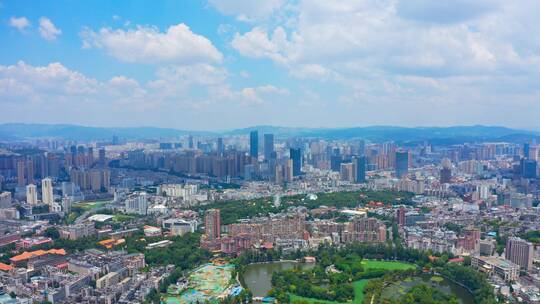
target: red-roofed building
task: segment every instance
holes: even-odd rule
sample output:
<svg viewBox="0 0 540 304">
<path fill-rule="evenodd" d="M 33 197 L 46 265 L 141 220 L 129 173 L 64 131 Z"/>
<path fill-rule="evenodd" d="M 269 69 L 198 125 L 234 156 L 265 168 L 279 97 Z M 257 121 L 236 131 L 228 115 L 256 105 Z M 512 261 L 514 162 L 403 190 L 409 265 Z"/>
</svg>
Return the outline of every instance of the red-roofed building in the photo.
<svg viewBox="0 0 540 304">
<path fill-rule="evenodd" d="M 0 271 L 8 272 L 9 271 L 13 269 L 13 267 L 9 265 L 2 263 L 0 263 Z"/>
<path fill-rule="evenodd" d="M 447 261 L 450 263 L 460 263 L 464 262 L 464 258 L 460 257 L 456 258 L 450 259 Z"/>
<path fill-rule="evenodd" d="M 22 239 L 17 242 L 16 247 L 18 249 L 27 249 L 36 246 L 48 244 L 52 244 L 52 239 L 48 237 L 35 237 L 31 238 L 26 238 Z"/>
<path fill-rule="evenodd" d="M 64 249 L 51 249 L 47 251 L 43 250 L 39 250 L 28 252 L 24 252 L 21 254 L 10 258 L 11 263 L 16 266 L 21 264 L 25 262 L 28 262 L 35 259 L 49 255 L 54 255 L 63 256 L 67 255 Z"/>
<path fill-rule="evenodd" d="M 271 242 L 264 242 L 261 246 L 262 249 L 270 250 L 273 249 L 274 246 L 273 245 Z"/>
</svg>

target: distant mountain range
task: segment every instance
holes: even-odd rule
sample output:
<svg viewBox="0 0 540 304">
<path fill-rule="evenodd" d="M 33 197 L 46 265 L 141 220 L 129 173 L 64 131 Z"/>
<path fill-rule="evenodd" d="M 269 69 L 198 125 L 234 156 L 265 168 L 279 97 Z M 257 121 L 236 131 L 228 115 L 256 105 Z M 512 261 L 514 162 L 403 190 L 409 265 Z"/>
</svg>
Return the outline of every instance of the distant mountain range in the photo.
<svg viewBox="0 0 540 304">
<path fill-rule="evenodd" d="M 410 128 L 390 126 L 379 126 L 344 128 L 298 128 L 271 126 L 258 126 L 221 132 L 199 131 L 191 131 L 167 128 L 147 127 L 122 127 L 118 128 L 100 127 L 92 127 L 62 124 L 33 124 L 9 123 L 0 125 L 0 140 L 5 141 L 21 140 L 41 138 L 59 138 L 79 141 L 102 140 L 111 140 L 114 134 L 123 140 L 131 140 L 135 139 L 142 140 L 168 140 L 191 134 L 195 136 L 226 136 L 247 134 L 253 130 L 257 130 L 261 133 L 272 133 L 279 137 L 315 137 L 327 139 L 363 139 L 374 142 L 386 141 L 391 140 L 404 143 L 413 143 L 423 141 L 428 141 L 435 144 L 453 144 L 467 142 L 491 141 L 498 142 L 523 142 L 530 141 L 535 138 L 540 141 L 540 132 L 514 129 L 496 126 L 484 126 L 418 127 Z"/>
</svg>

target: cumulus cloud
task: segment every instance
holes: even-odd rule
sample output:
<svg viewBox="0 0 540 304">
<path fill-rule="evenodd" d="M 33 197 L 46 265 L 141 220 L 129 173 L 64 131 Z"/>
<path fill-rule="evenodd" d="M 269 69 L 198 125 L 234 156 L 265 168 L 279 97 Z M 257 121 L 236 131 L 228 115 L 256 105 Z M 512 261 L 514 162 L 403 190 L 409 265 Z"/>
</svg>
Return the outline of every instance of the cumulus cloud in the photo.
<svg viewBox="0 0 540 304">
<path fill-rule="evenodd" d="M 98 115 L 111 115 L 110 119 L 116 119 L 113 114 L 132 117 L 144 117 L 145 112 L 155 118 L 170 113 L 183 113 L 187 111 L 203 113 L 217 109 L 231 111 L 239 106 L 249 106 L 268 102 L 277 97 L 288 95 L 288 90 L 270 85 L 232 89 L 227 82 L 227 73 L 225 69 L 206 64 L 198 64 L 187 66 L 166 67 L 158 69 L 154 78 L 146 83 L 141 83 L 134 79 L 120 75 L 105 81 L 100 81 L 68 68 L 58 62 L 43 66 L 33 66 L 21 61 L 16 64 L 7 66 L 0 65 L 0 99 L 4 108 L 17 116 L 34 121 L 43 121 L 42 118 L 57 117 L 59 112 L 64 117 L 80 117 L 86 123 L 85 117 L 92 117 Z M 203 124 L 203 120 L 193 122 Z"/>
<path fill-rule="evenodd" d="M 203 36 L 193 33 L 187 25 L 182 23 L 169 27 L 165 32 L 161 32 L 155 27 L 143 26 L 139 26 L 135 29 L 124 30 L 120 29 L 102 28 L 96 32 L 90 29 L 86 29 L 81 32 L 84 48 L 97 48 L 106 50 L 109 54 L 121 61 L 133 63 L 148 63 L 152 64 L 161 63 L 187 64 L 200 63 L 211 63 L 220 62 L 224 56 L 215 47 L 210 40 Z"/>
<path fill-rule="evenodd" d="M 42 38 L 43 38 L 50 41 L 55 40 L 56 40 L 59 35 L 61 35 L 62 31 L 55 26 L 51 20 L 45 17 L 41 17 L 39 20 L 39 32 Z"/>
<path fill-rule="evenodd" d="M 209 4 L 222 13 L 235 16 L 237 20 L 242 21 L 250 22 L 267 19 L 275 12 L 281 8 L 282 8 L 286 1 L 284 0 L 267 0 L 263 1 L 241 0 L 209 0 Z"/>
<path fill-rule="evenodd" d="M 406 1 L 399 1 L 396 6 L 397 14 L 402 17 L 408 19 L 439 24 L 462 22 L 463 21 L 470 20 L 482 15 L 496 10 L 500 3 L 500 0 L 477 0 L 473 1 L 465 0 L 440 1 L 420 0 L 408 0 Z"/>
<path fill-rule="evenodd" d="M 241 54 L 248 57 L 257 58 L 269 58 L 280 63 L 285 63 L 287 60 L 287 49 L 289 42 L 287 39 L 287 35 L 282 27 L 277 27 L 270 36 L 267 34 L 266 30 L 260 27 L 255 27 L 250 31 L 242 35 L 237 33 L 231 43 L 232 47 L 238 51 Z"/>
<path fill-rule="evenodd" d="M 18 18 L 13 16 L 13 17 L 10 18 L 9 23 L 10 26 L 15 28 L 22 32 L 29 27 L 30 27 L 30 21 L 25 17 L 20 17 Z"/>
<path fill-rule="evenodd" d="M 372 0 L 356 1 L 335 1 L 313 0 L 299 2 L 296 26 L 287 33 L 280 25 L 271 30 L 257 25 L 245 33 L 237 33 L 231 41 L 231 46 L 244 56 L 255 58 L 268 58 L 289 68 L 294 75 L 301 76 L 307 74 L 321 75 L 339 70 L 342 75 L 351 75 L 358 71 L 386 72 L 390 73 L 437 76 L 486 73 L 511 68 L 524 68 L 524 61 L 536 64 L 540 45 L 537 40 L 524 38 L 530 33 L 525 29 L 540 25 L 532 16 L 539 5 L 529 1 L 530 9 L 510 3 L 478 1 L 471 2 L 459 0 L 441 3 L 435 1 L 426 6 L 423 0 L 401 1 L 376 1 Z M 424 24 L 416 21 L 428 21 L 423 15 L 434 17 L 433 24 Z M 451 16 L 451 20 L 446 20 L 436 14 Z M 512 39 L 510 32 L 520 38 Z"/>
<path fill-rule="evenodd" d="M 320 95 L 322 99 L 341 101 L 343 106 L 372 110 L 373 117 L 378 117 L 386 123 L 404 123 L 398 116 L 389 114 L 385 109 L 403 107 L 402 115 L 420 109 L 428 117 L 439 116 L 433 110 L 433 104 L 444 105 L 449 114 L 474 102 L 474 109 L 484 112 L 495 124 L 500 117 L 495 112 L 510 101 L 538 108 L 534 101 L 540 90 L 531 80 L 540 78 L 540 44 L 535 31 L 540 25 L 536 13 L 540 8 L 540 3 L 536 1 L 513 2 L 481 0 L 477 1 L 377 0 L 338 0 L 334 1 L 316 0 L 301 0 L 296 3 L 292 23 L 269 26 L 263 22 L 257 23 L 249 30 L 236 33 L 230 44 L 241 56 L 272 60 L 306 85 L 313 86 L 312 80 L 331 81 L 318 89 L 329 93 Z M 512 120 L 506 117 L 498 122 Z M 471 119 L 470 123 L 479 123 Z"/>
</svg>

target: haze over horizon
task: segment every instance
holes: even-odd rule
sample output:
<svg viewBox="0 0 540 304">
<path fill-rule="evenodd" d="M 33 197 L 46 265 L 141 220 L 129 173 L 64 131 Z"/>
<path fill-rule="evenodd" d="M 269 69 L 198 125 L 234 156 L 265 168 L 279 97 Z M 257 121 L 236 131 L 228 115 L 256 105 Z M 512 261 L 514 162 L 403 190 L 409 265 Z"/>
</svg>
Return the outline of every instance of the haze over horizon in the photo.
<svg viewBox="0 0 540 304">
<path fill-rule="evenodd" d="M 10 122 L 6 123 L 0 122 L 0 126 L 11 125 L 26 125 L 31 126 L 35 125 L 56 126 L 66 125 L 87 128 L 97 128 L 110 129 L 123 128 L 130 129 L 145 128 L 168 129 L 183 131 L 224 133 L 239 130 L 247 129 L 280 128 L 286 129 L 329 130 L 336 129 L 334 130 L 364 128 L 392 128 L 415 129 L 423 129 L 438 128 L 442 129 L 451 128 L 458 128 L 462 127 L 467 128 L 481 127 L 492 128 L 503 128 L 521 131 L 540 132 L 540 129 L 515 128 L 502 125 L 485 125 L 479 124 L 435 126 L 437 125 L 415 126 L 385 125 L 362 125 L 340 126 L 327 127 L 321 126 L 315 126 L 311 127 L 307 126 L 268 125 L 248 125 L 229 128 L 221 128 L 201 129 L 191 128 L 163 127 L 152 125 L 120 125 L 116 126 L 110 125 L 93 125 L 64 123 L 37 123 L 15 122 Z"/>
<path fill-rule="evenodd" d="M 516 2 L 497 0 L 438 2 L 422 0 L 305 1 L 270 0 L 263 3 L 242 0 L 176 1 L 113 3 L 106 1 L 79 2 L 65 1 L 1 1 L 0 10 L 0 104 L 3 114 L 0 123 L 61 123 L 91 126 L 150 126 L 192 130 L 227 130 L 259 125 L 335 128 L 380 125 L 411 127 L 422 126 L 489 125 L 540 131 L 540 39 L 540 22 L 536 16 L 540 3 L 532 0 Z"/>
</svg>

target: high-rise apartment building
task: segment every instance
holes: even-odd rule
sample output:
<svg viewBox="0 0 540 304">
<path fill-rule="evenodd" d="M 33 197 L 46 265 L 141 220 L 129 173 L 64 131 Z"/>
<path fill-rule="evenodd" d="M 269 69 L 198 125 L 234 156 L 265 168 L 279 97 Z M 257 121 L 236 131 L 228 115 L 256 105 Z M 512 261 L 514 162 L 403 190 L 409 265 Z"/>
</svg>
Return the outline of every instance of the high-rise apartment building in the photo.
<svg viewBox="0 0 540 304">
<path fill-rule="evenodd" d="M 451 181 L 452 176 L 452 172 L 450 168 L 444 167 L 440 170 L 440 182 L 441 184 L 446 183 L 450 183 Z"/>
<path fill-rule="evenodd" d="M 210 209 L 206 211 L 205 220 L 205 232 L 207 239 L 207 240 L 211 241 L 217 239 L 219 239 L 221 234 L 221 225 L 220 210 L 218 209 Z"/>
<path fill-rule="evenodd" d="M 25 172 L 25 161 L 21 160 L 20 159 L 17 163 L 17 176 L 18 186 L 21 187 L 25 186 L 26 185 Z"/>
<path fill-rule="evenodd" d="M 220 138 L 217 138 L 217 151 L 218 155 L 222 155 L 224 152 L 225 151 L 224 146 L 223 138 L 222 137 L 218 137 Z"/>
<path fill-rule="evenodd" d="M 0 192 L 0 208 L 7 208 L 11 207 L 12 197 L 11 192 L 7 192 Z"/>
<path fill-rule="evenodd" d="M 281 185 L 283 182 L 284 175 L 283 166 L 279 165 L 276 165 L 275 168 L 275 183 L 279 185 Z"/>
<path fill-rule="evenodd" d="M 52 180 L 49 178 L 45 178 L 43 179 L 42 180 L 42 200 L 44 204 L 51 205 L 54 203 L 53 187 Z"/>
<path fill-rule="evenodd" d="M 106 166 L 106 153 L 105 148 L 100 148 L 98 152 L 98 162 L 99 166 L 104 167 Z"/>
<path fill-rule="evenodd" d="M 125 204 L 125 212 L 128 213 L 134 213 L 142 215 L 146 215 L 148 211 L 148 196 L 146 192 L 135 192 L 126 199 Z"/>
<path fill-rule="evenodd" d="M 353 163 L 342 163 L 340 167 L 340 178 L 342 181 L 346 181 L 353 182 L 354 180 L 354 167 Z"/>
<path fill-rule="evenodd" d="M 34 184 L 30 184 L 26 186 L 26 201 L 28 204 L 35 205 L 38 203 L 37 192 L 37 188 Z"/>
<path fill-rule="evenodd" d="M 28 160 L 26 163 L 27 179 L 27 183 L 35 184 L 34 176 L 35 178 L 34 163 L 32 160 Z"/>
<path fill-rule="evenodd" d="M 287 159 L 284 172 L 284 178 L 286 182 L 291 182 L 293 181 L 294 173 L 293 174 L 294 170 L 293 167 L 294 167 L 292 159 Z"/>
<path fill-rule="evenodd" d="M 399 226 L 405 226 L 406 220 L 406 209 L 402 206 L 401 205 L 397 211 L 397 221 Z"/>
<path fill-rule="evenodd" d="M 528 270 L 532 270 L 533 254 L 533 244 L 522 239 L 517 237 L 510 237 L 507 242 L 505 253 L 506 259 L 509 260 L 518 265 L 523 269 Z"/>
</svg>

